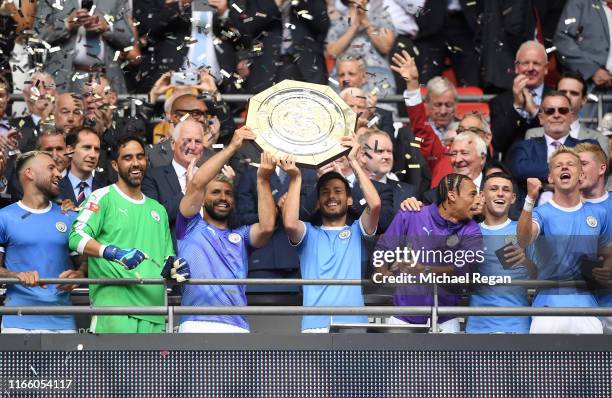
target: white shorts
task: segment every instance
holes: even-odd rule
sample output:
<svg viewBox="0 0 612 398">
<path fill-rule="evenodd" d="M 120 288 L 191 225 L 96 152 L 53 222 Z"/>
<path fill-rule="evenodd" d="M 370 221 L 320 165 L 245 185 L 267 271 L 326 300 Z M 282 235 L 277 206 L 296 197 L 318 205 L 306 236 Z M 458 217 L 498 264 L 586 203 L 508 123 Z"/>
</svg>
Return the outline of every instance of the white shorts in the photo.
<svg viewBox="0 0 612 398">
<path fill-rule="evenodd" d="M 246 329 L 233 325 L 225 323 L 218 322 L 204 321 L 186 321 L 181 323 L 179 327 L 179 333 L 250 333 L 250 331 Z"/>
<path fill-rule="evenodd" d="M 597 317 L 585 316 L 534 316 L 531 321 L 530 332 L 532 334 L 603 334 L 603 326 L 601 321 Z"/>
<path fill-rule="evenodd" d="M 461 329 L 460 330 L 460 325 L 459 318 L 454 318 L 447 321 L 438 324 L 439 332 L 442 333 L 460 333 Z M 395 317 L 390 317 L 385 324 L 390 325 L 404 325 L 425 326 L 423 325 L 430 326 L 430 320 L 428 320 L 427 324 L 415 324 L 407 322 Z"/>
<path fill-rule="evenodd" d="M 325 328 L 311 328 L 302 330 L 301 333 L 329 333 L 329 328 L 327 327 Z"/>
<path fill-rule="evenodd" d="M 63 329 L 59 330 L 34 329 L 11 328 L 1 327 L 1 334 L 60 334 L 77 333 L 77 330 L 67 330 Z"/>
</svg>

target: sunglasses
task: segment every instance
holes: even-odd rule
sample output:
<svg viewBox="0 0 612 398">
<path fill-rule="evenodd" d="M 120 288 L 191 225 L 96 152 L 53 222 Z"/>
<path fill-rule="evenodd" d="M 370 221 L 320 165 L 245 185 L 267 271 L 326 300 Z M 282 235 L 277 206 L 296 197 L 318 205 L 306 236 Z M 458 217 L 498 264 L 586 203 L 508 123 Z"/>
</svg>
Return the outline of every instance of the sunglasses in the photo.
<svg viewBox="0 0 612 398">
<path fill-rule="evenodd" d="M 209 113 L 196 109 L 187 110 L 185 109 L 178 109 L 173 112 L 180 118 L 187 114 L 194 118 L 200 118 L 207 117 Z"/>
<path fill-rule="evenodd" d="M 542 108 L 542 113 L 547 114 L 545 115 L 551 116 L 555 114 L 555 112 L 557 112 L 562 115 L 566 115 L 570 112 L 570 108 L 568 107 L 560 107 L 556 108 Z"/>
</svg>

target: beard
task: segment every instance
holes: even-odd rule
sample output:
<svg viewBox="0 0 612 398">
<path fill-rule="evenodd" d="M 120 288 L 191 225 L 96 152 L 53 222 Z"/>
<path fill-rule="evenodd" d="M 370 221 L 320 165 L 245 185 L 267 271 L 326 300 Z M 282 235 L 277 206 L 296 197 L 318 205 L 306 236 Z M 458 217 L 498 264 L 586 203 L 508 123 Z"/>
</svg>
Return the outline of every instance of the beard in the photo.
<svg viewBox="0 0 612 398">
<path fill-rule="evenodd" d="M 35 186 L 44 196 L 50 200 L 53 200 L 59 196 L 60 192 L 60 187 L 52 184 L 50 179 L 46 180 L 36 182 Z"/>
<path fill-rule="evenodd" d="M 144 171 L 139 167 L 133 167 L 126 170 L 118 170 L 118 174 L 121 179 L 129 186 L 133 188 L 137 188 L 141 186 L 142 179 L 144 176 Z M 136 170 L 141 170 L 141 177 L 135 177 L 131 175 L 131 171 Z"/>
<path fill-rule="evenodd" d="M 228 211 L 226 214 L 220 213 L 215 210 L 215 205 L 216 205 L 222 202 L 215 202 L 209 201 L 211 202 L 205 202 L 204 207 L 204 208 L 206 212 L 213 220 L 217 221 L 224 222 L 228 220 L 233 209 L 228 203 Z M 226 203 L 228 202 L 223 202 Z"/>
<path fill-rule="evenodd" d="M 323 219 L 331 221 L 335 221 L 341 219 L 347 215 L 348 209 L 348 205 L 345 204 L 345 205 L 340 208 L 336 211 L 332 212 L 328 212 L 324 207 L 320 207 L 319 209 L 321 216 Z"/>
</svg>

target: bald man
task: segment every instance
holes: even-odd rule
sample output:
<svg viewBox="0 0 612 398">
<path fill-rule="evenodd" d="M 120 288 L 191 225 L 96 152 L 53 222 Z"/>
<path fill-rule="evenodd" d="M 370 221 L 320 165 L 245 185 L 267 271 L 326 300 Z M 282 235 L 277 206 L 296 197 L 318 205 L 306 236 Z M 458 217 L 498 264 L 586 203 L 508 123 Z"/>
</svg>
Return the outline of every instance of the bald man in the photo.
<svg viewBox="0 0 612 398">
<path fill-rule="evenodd" d="M 84 107 L 82 99 L 74 93 L 63 93 L 58 95 L 57 94 L 54 113 L 53 113 L 55 125 L 57 129 L 67 133 L 72 129 L 83 124 L 84 116 Z"/>
</svg>

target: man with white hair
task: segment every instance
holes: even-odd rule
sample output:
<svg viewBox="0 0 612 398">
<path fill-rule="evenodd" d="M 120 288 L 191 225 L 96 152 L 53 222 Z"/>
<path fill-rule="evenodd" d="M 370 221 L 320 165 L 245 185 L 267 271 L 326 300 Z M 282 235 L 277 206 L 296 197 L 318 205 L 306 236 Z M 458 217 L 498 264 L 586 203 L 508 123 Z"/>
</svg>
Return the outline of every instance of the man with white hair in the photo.
<svg viewBox="0 0 612 398">
<path fill-rule="evenodd" d="M 413 132 L 415 136 L 421 139 L 420 145 L 421 152 L 427 161 L 432 171 L 437 163 L 442 159 L 447 150 L 442 143 L 446 136 L 448 127 L 455 118 L 455 111 L 457 100 L 457 93 L 451 82 L 442 77 L 434 77 L 427 83 L 427 91 L 424 104 L 421 95 L 419 81 L 419 71 L 413 58 L 405 50 L 400 53 L 393 54 L 391 69 L 402 76 L 406 83 L 406 91 L 404 91 L 404 97 Z"/>
<path fill-rule="evenodd" d="M 41 120 L 45 119 L 53 112 L 55 100 L 56 90 L 54 79 L 49 73 L 38 71 L 33 73 L 30 79 L 23 87 L 23 94 L 26 105 L 28 111 L 28 115 L 14 119 L 9 123 L 13 126 L 20 132 L 19 148 L 23 153 L 35 149 Z"/>
<path fill-rule="evenodd" d="M 142 190 L 145 195 L 158 201 L 164 206 L 168 214 L 168 218 L 173 238 L 174 236 L 174 227 L 180 202 L 185 194 L 187 170 L 192 161 L 198 164 L 204 153 L 206 136 L 203 124 L 191 118 L 188 118 L 175 126 L 172 133 L 171 146 L 173 156 L 171 164 L 155 167 L 147 171 L 142 183 Z"/>
<path fill-rule="evenodd" d="M 524 139 L 527 129 L 541 126 L 538 119 L 538 111 L 544 95 L 549 89 L 544 86 L 544 80 L 547 73 L 547 57 L 546 50 L 543 45 L 536 41 L 527 41 L 522 44 L 516 54 L 515 67 L 516 78 L 515 76 L 512 89 L 498 95 L 489 102 L 493 137 L 493 143 L 495 150 L 505 154 L 514 142 Z"/>
</svg>

